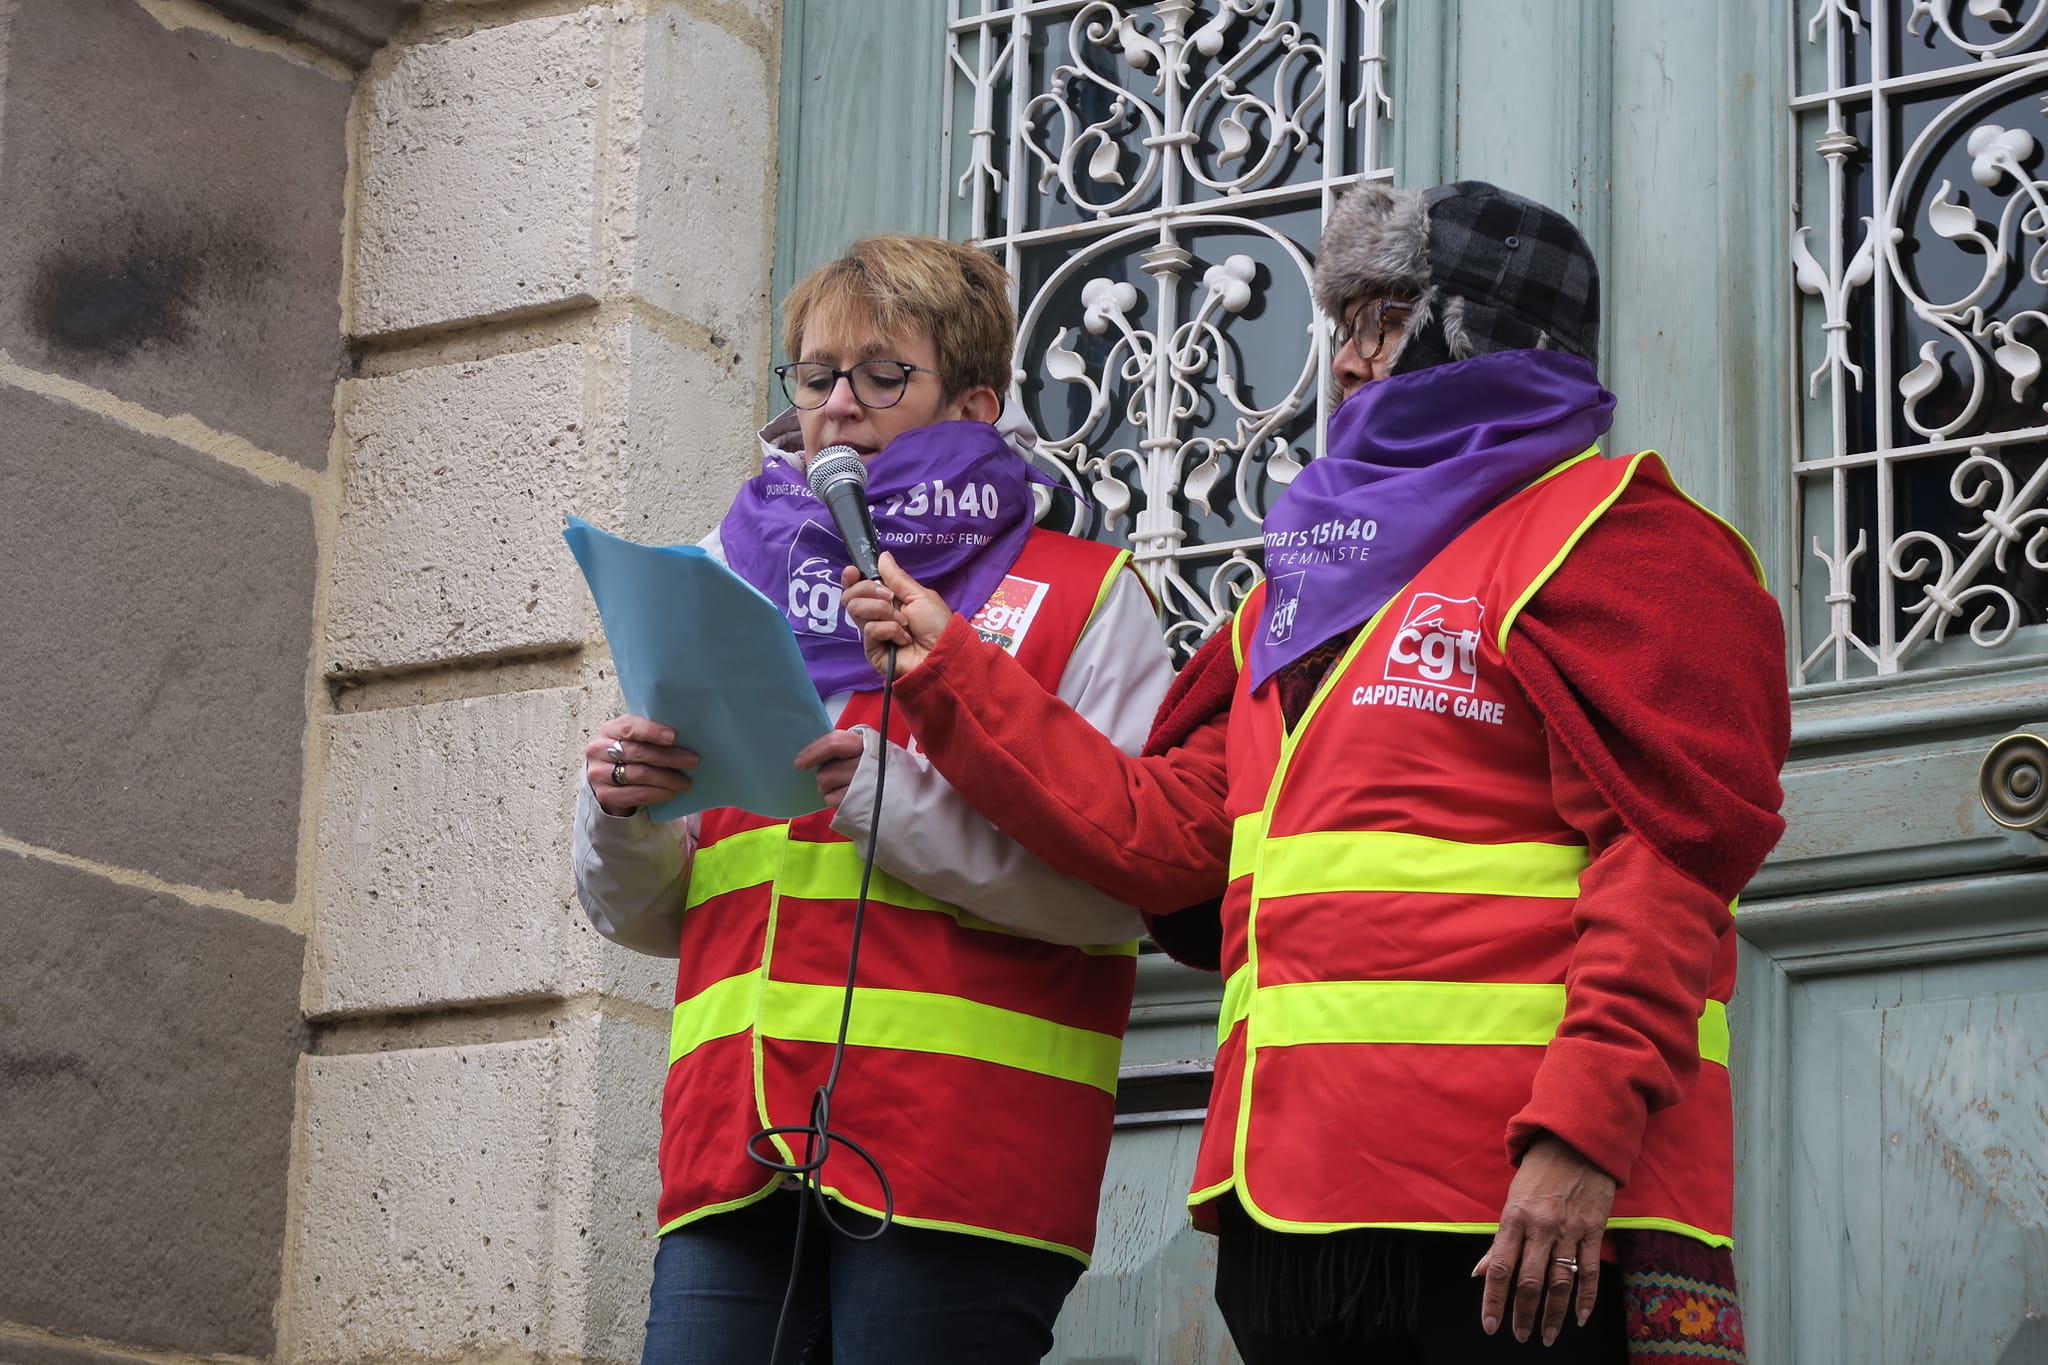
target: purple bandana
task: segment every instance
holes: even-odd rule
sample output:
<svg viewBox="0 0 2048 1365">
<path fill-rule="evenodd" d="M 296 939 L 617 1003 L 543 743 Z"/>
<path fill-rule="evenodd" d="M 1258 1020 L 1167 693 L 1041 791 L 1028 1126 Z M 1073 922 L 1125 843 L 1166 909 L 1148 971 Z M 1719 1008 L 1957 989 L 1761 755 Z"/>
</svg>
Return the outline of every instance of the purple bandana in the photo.
<svg viewBox="0 0 2048 1365">
<path fill-rule="evenodd" d="M 1588 361 L 1549 349 L 1495 352 L 1369 383 L 1341 403 L 1330 419 L 1326 455 L 1308 464 L 1278 499 L 1264 521 L 1266 596 L 1248 660 L 1252 688 L 1323 642 L 1368 620 L 1444 547 L 1493 506 L 1560 462 L 1587 450 L 1610 425 L 1614 402 Z"/>
<path fill-rule="evenodd" d="M 893 554 L 904 569 L 971 619 L 1014 564 L 1034 520 L 1029 467 L 992 424 L 950 420 L 905 432 L 870 460 L 866 492 L 881 549 Z M 797 463 L 768 453 L 761 472 L 744 485 L 718 529 L 722 548 L 732 570 L 784 609 L 810 676 L 821 697 L 879 686 L 879 679 L 865 658 L 859 633 L 841 608 L 840 572 L 850 559 L 828 509 L 812 494 Z"/>
</svg>

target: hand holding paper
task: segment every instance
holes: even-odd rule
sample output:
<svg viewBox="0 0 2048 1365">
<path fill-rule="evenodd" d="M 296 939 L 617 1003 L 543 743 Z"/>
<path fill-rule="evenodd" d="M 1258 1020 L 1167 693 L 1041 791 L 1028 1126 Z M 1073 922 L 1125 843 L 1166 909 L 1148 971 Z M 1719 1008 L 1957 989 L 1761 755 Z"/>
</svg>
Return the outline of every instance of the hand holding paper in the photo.
<svg viewBox="0 0 2048 1365">
<path fill-rule="evenodd" d="M 585 780 L 604 812 L 615 817 L 629 815 L 640 806 L 657 806 L 688 790 L 700 758 L 694 752 L 674 746 L 674 730 L 643 717 L 627 714 L 605 721 L 584 748 Z"/>
<path fill-rule="evenodd" d="M 657 822 L 716 807 L 731 806 L 773 818 L 792 818 L 823 806 L 814 778 L 794 768 L 795 756 L 810 742 L 832 729 L 783 614 L 769 600 L 698 547 L 650 547 L 619 539 L 572 515 L 564 534 L 592 590 L 629 711 L 674 730 L 674 746 L 696 752 L 700 760 L 687 791 L 648 810 Z"/>
</svg>

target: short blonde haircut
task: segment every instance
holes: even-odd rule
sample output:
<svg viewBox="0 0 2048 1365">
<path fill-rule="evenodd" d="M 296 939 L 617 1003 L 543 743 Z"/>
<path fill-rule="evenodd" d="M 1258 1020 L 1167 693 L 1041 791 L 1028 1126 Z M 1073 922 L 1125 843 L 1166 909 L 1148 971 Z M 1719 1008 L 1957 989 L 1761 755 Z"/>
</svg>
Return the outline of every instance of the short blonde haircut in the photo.
<svg viewBox="0 0 2048 1365">
<path fill-rule="evenodd" d="M 1003 398 L 1011 384 L 1010 358 L 1015 324 L 1007 271 L 986 253 L 967 245 L 929 236 L 887 234 L 858 239 L 837 259 L 812 271 L 783 300 L 785 345 L 791 359 L 802 358 L 805 334 L 813 328 L 844 333 L 867 328 L 880 338 L 898 342 L 918 333 L 931 338 L 948 397 L 985 384 Z"/>
</svg>

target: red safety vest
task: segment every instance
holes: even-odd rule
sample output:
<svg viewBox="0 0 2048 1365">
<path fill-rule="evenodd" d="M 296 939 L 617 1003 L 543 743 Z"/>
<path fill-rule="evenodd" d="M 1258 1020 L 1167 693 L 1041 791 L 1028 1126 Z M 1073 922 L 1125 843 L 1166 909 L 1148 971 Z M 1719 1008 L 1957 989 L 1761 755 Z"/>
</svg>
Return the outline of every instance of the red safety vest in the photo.
<svg viewBox="0 0 2048 1365">
<path fill-rule="evenodd" d="M 1223 914 L 1224 997 L 1213 1091 L 1190 1202 L 1198 1210 L 1231 1189 L 1260 1223 L 1304 1233 L 1367 1226 L 1493 1232 L 1514 1174 L 1503 1144 L 1564 1013 L 1578 877 L 1589 861 L 1583 837 L 1555 811 L 1543 724 L 1505 665 L 1506 640 L 1520 610 L 1632 478 L 1670 479 L 1654 453 L 1608 461 L 1589 451 L 1493 509 L 1435 557 L 1361 629 L 1291 733 L 1285 730 L 1276 685 L 1250 692 L 1242 666 L 1262 593 L 1249 594 L 1233 624 L 1241 674 L 1227 733 L 1233 844 Z M 1636 1167 L 1615 1202 L 1610 1226 L 1668 1228 L 1720 1246 L 1731 1243 L 1732 1167 L 1726 1004 L 1735 980 L 1734 936 L 1718 952 L 1700 1017 L 1700 1078 L 1683 1101 L 1650 1115 Z"/>
<path fill-rule="evenodd" d="M 832 1101 L 830 1124 L 879 1160 L 892 1191 L 897 1221 L 973 1233 L 1088 1257 L 1111 1133 L 1118 1060 L 1134 987 L 1136 943 L 1080 949 L 1016 935 L 921 893 L 877 867 L 872 875 L 846 1053 Z M 826 1079 L 839 1022 L 862 859 L 854 845 L 830 828 L 830 810 L 781 822 L 726 808 L 704 813 L 685 903 L 661 1142 L 660 1231 L 763 1198 L 779 1178 L 747 1156 L 747 1141 L 762 1127 L 808 1124 L 813 1091 Z M 1034 529 L 1003 584 L 975 620 L 985 637 L 1001 641 L 1048 691 L 1055 690 L 1075 645 L 1129 556 L 1092 542 Z M 871 1170 L 836 1146 L 819 1179 L 839 1201 L 879 1217 L 884 1201 Z M 838 722 L 841 728 L 879 722 L 879 690 L 852 696 Z M 899 714 L 889 739 L 910 743 Z"/>
</svg>

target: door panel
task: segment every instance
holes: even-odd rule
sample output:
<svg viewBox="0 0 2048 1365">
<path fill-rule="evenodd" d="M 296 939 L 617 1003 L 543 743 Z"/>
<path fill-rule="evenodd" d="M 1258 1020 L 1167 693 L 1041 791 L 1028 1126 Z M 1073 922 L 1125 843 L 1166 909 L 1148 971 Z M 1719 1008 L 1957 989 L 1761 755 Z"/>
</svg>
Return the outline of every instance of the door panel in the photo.
<svg viewBox="0 0 2048 1365">
<path fill-rule="evenodd" d="M 1198 1120 L 1121 1127 L 1111 1154 L 1104 1185 L 1095 1262 L 1068 1301 L 1059 1320 L 1054 1360 L 1099 1365 L 1229 1365 L 1237 1360 L 1213 1300 L 1215 1240 L 1189 1227 L 1184 1194 L 1192 1177 L 1200 1125 Z"/>
<path fill-rule="evenodd" d="M 1800 1269 L 1791 1336 L 1792 1358 L 1806 1365 L 1835 1361 L 1903 1365 L 1912 1361 L 1995 1362 L 2044 1358 L 2038 1308 L 2048 1297 L 2048 953 L 1825 975 L 1790 984 L 1791 1067 L 1785 1081 L 1793 1121 L 1790 1147 L 1789 1264 Z"/>
<path fill-rule="evenodd" d="M 1302 288 L 1321 211 L 1349 177 L 1385 175 L 1406 186 L 1484 177 L 1571 211 L 1603 257 L 1607 383 L 1623 399 L 1612 447 L 1660 446 L 1690 489 L 1750 537 L 1787 607 L 1798 686 L 1784 838 L 1738 912 L 1743 974 L 1734 1003 L 1739 1263 L 1754 1363 L 2047 1361 L 2048 1169 L 2048 840 L 1997 827 L 1978 804 L 1977 765 L 2000 734 L 2048 725 L 2044 435 L 2038 357 L 2048 333 L 2041 225 L 2023 201 L 2048 192 L 2048 0 L 1640 0 L 1230 0 L 1084 1 L 881 0 L 786 0 L 778 289 L 854 231 L 884 224 L 995 239 L 1043 324 L 1019 346 L 1020 390 L 1056 435 L 1099 415 L 1049 462 L 1084 496 L 1085 532 L 1134 547 L 1169 595 L 1184 649 L 1254 580 L 1267 470 L 1315 455 L 1321 422 L 1312 389 L 1258 441 L 1201 445 L 1206 421 L 1228 435 L 1219 358 L 1267 405 L 1323 343 Z M 1062 1317 L 1054 1361 L 1228 1360 L 1208 1296 L 1210 1244 L 1187 1229 L 1181 1204 L 1196 1129 L 1172 1118 L 1199 1104 L 1218 983 L 1149 957 L 1142 964 L 1097 1260 Z M 1248 196 L 1156 180 L 1128 219 L 1023 204 L 1033 194 L 1123 195 L 1148 174 L 1139 102 L 1163 99 L 1162 66 L 1144 54 L 1171 14 L 1185 35 L 1218 21 L 1218 63 L 1291 17 L 1339 51 L 1341 131 L 1304 121 L 1325 156 L 1295 187 L 1262 180 Z M 1960 426 L 1932 456 L 1913 428 L 1970 387 L 1989 395 L 1984 443 L 2020 477 L 1955 485 L 1972 437 Z M 1063 143 L 1055 100 L 1043 106 L 1039 152 L 1005 140 L 1033 94 L 1001 73 L 1020 53 L 1044 69 L 1067 62 L 1125 87 L 1126 103 L 1077 70 Z M 1974 269 L 1999 253 L 2012 277 L 1978 317 L 1915 284 L 1941 317 L 1909 316 L 1918 265 L 1942 252 Z M 1256 250 L 1168 221 L 1189 208 L 1263 222 Z M 1919 518 L 1947 546 L 1918 577 L 1900 546 Z M 1855 255 L 1876 218 L 1903 232 L 1897 258 Z M 1226 309 L 1231 257 L 1251 258 L 1249 307 Z M 2013 600 L 2016 631 L 1972 627 L 2000 590 Z M 1204 309 L 1201 355 L 1159 343 Z M 1946 118 L 1917 163 L 1940 172 L 1894 176 L 1922 132 Z M 1084 8 L 1104 50 L 1068 62 Z M 882 124 L 908 130 L 887 156 L 873 145 Z M 884 78 L 840 54 L 858 42 Z M 1197 133 L 1221 151 L 1221 115 Z"/>
</svg>

